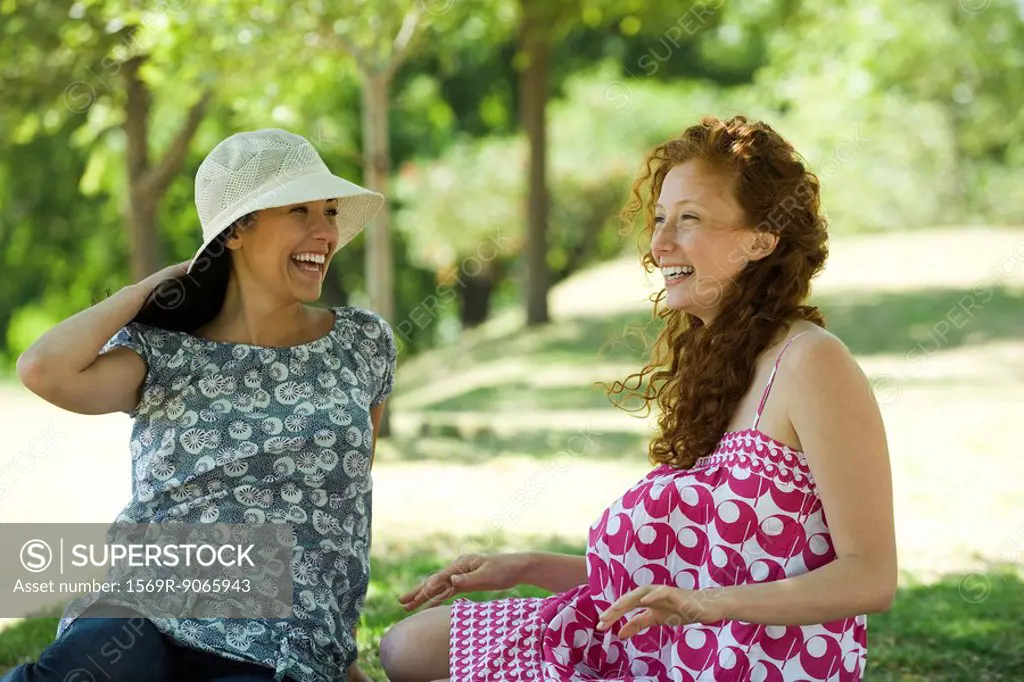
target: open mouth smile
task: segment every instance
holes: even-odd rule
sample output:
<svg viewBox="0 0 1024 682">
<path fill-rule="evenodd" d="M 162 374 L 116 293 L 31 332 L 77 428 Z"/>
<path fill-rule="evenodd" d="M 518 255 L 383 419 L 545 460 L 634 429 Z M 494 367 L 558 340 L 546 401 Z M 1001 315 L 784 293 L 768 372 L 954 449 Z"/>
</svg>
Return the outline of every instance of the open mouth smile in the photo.
<svg viewBox="0 0 1024 682">
<path fill-rule="evenodd" d="M 322 278 L 325 269 L 326 261 L 326 256 L 323 254 L 307 252 L 295 254 L 291 257 L 292 265 L 299 271 L 306 276 L 315 276 L 318 280 Z"/>
<path fill-rule="evenodd" d="M 678 283 L 691 276 L 695 273 L 695 267 L 687 265 L 682 265 L 678 266 L 665 266 L 660 269 L 665 280 L 666 285 L 670 285 Z"/>
</svg>

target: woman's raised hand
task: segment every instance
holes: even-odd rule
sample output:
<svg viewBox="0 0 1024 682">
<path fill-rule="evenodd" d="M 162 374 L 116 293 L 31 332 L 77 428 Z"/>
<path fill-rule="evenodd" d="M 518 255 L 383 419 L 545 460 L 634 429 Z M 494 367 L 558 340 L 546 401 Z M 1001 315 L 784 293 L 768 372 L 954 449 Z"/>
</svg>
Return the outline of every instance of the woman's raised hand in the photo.
<svg viewBox="0 0 1024 682">
<path fill-rule="evenodd" d="M 138 285 L 147 290 L 151 290 L 164 281 L 185 275 L 193 259 L 189 259 L 166 267 L 150 275 L 139 282 Z"/>
<path fill-rule="evenodd" d="M 520 584 L 530 559 L 528 553 L 511 553 L 490 555 L 473 554 L 461 556 L 444 569 L 430 576 L 416 588 L 400 597 L 399 601 L 407 611 L 412 611 L 425 604 L 430 608 L 459 593 L 483 591 L 498 591 L 512 588 Z"/>
</svg>

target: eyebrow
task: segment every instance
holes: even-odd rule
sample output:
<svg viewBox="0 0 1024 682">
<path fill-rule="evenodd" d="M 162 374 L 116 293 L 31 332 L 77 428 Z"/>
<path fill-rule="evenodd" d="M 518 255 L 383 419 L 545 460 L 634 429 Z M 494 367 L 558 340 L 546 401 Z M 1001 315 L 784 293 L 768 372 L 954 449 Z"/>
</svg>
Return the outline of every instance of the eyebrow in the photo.
<svg viewBox="0 0 1024 682">
<path fill-rule="evenodd" d="M 701 205 L 697 202 L 691 199 L 683 199 L 674 203 L 673 206 L 678 206 L 684 204 L 690 203 L 700 207 Z M 659 201 L 656 205 L 656 208 L 665 208 Z"/>
</svg>

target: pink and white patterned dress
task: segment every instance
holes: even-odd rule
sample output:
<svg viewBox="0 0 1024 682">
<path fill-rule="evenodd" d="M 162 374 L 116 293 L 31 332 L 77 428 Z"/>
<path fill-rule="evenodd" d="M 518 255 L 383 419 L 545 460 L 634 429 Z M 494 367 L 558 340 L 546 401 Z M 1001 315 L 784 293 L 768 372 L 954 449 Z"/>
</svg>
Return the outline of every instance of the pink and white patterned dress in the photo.
<svg viewBox="0 0 1024 682">
<path fill-rule="evenodd" d="M 863 678 L 867 644 L 866 616 L 807 626 L 766 626 L 734 621 L 678 626 L 656 626 L 623 641 L 615 637 L 626 618 L 602 633 L 596 630 L 599 614 L 627 592 L 644 585 L 663 584 L 689 589 L 708 589 L 773 581 L 806 573 L 830 562 L 836 557 L 821 501 L 804 454 L 766 436 L 756 428 L 785 347 L 776 362 L 750 429 L 725 433 L 715 451 L 686 471 L 662 465 L 652 471 L 603 512 L 590 529 L 587 552 L 588 582 L 569 591 L 544 598 L 517 598 L 483 602 L 456 600 L 451 609 L 450 665 L 452 682 L 504 681 L 709 682 L 858 681 Z"/>
</svg>

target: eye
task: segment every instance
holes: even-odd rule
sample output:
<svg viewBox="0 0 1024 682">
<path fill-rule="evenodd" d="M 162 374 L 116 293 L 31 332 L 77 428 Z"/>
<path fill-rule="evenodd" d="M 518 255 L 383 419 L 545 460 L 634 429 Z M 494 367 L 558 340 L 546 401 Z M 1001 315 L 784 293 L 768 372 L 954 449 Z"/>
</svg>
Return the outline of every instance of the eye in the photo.
<svg viewBox="0 0 1024 682">
<path fill-rule="evenodd" d="M 338 214 L 338 209 L 336 208 L 329 208 L 331 209 L 327 209 L 327 215 L 333 216 L 337 216 Z"/>
<path fill-rule="evenodd" d="M 300 211 L 304 212 L 308 212 L 308 210 L 306 206 L 298 206 L 291 209 L 291 212 Z"/>
<path fill-rule="evenodd" d="M 680 221 L 688 220 L 692 219 L 693 220 L 697 220 L 698 218 L 699 217 L 694 214 L 690 213 L 687 213 L 680 216 Z"/>
<path fill-rule="evenodd" d="M 663 224 L 665 221 L 665 217 L 660 215 L 659 215 L 655 217 L 655 224 Z"/>
</svg>

